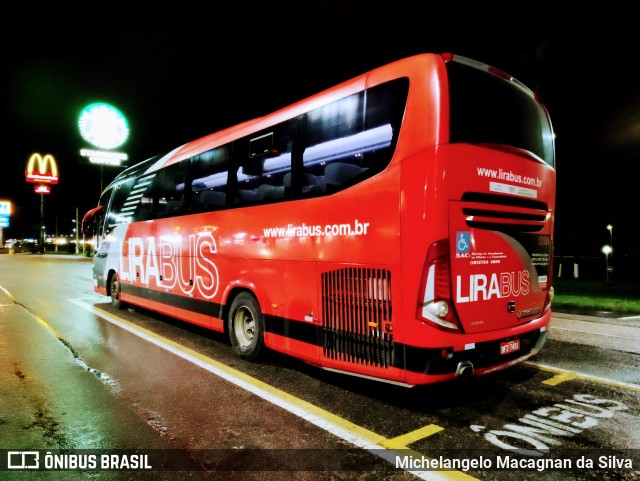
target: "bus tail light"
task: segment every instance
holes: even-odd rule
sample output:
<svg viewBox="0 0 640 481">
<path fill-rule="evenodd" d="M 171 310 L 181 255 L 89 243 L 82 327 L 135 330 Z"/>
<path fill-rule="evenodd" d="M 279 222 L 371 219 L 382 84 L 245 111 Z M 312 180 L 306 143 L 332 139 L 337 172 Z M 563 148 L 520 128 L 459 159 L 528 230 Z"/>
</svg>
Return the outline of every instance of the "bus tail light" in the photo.
<svg viewBox="0 0 640 481">
<path fill-rule="evenodd" d="M 545 298 L 545 303 L 543 313 L 545 313 L 551 309 L 554 296 L 554 286 L 550 283 L 547 290 L 547 294 Z M 554 266 L 553 263 L 553 256 L 551 252 L 548 268 L 548 273 L 549 279 L 553 279 Z"/>
<path fill-rule="evenodd" d="M 423 297 L 421 301 L 418 316 L 422 319 L 431 323 L 442 329 L 460 331 L 460 326 L 453 305 L 453 301 L 451 293 L 451 276 L 449 250 L 448 239 L 442 239 L 433 243 L 428 250 L 426 263 L 423 273 Z"/>
</svg>

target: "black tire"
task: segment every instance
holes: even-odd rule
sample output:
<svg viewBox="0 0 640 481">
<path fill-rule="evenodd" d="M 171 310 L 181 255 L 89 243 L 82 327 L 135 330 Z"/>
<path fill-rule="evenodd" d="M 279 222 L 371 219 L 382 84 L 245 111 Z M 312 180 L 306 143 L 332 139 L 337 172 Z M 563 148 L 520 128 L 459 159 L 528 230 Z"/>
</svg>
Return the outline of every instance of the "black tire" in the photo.
<svg viewBox="0 0 640 481">
<path fill-rule="evenodd" d="M 258 303 L 254 296 L 246 292 L 242 292 L 235 297 L 231 305 L 228 318 L 228 332 L 231 344 L 237 355 L 246 360 L 251 361 L 255 360 L 260 354 L 264 347 L 264 320 Z"/>
<path fill-rule="evenodd" d="M 124 309 L 125 303 L 121 299 L 121 287 L 118 278 L 117 273 L 114 272 L 111 276 L 109 281 L 110 285 L 110 289 L 109 290 L 110 294 L 111 302 L 114 307 L 118 309 Z"/>
</svg>

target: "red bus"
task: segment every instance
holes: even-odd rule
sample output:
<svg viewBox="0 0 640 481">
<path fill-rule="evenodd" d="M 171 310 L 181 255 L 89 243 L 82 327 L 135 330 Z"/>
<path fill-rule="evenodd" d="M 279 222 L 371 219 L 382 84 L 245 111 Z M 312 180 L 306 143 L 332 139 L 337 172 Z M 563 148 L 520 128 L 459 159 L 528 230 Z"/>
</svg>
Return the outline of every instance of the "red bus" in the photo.
<svg viewBox="0 0 640 481">
<path fill-rule="evenodd" d="M 426 53 L 403 59 L 375 69 L 273 113 L 221 130 L 125 169 L 104 191 L 97 206 L 86 217 L 96 216 L 97 242 L 93 265 L 94 290 L 110 297 L 114 306 L 136 305 L 227 334 L 238 355 L 250 361 L 267 349 L 285 353 L 324 369 L 410 386 L 451 380 L 458 376 L 481 375 L 511 366 L 537 353 L 547 340 L 552 297 L 552 256 L 555 192 L 554 137 L 548 111 L 530 89 L 498 69 L 458 55 Z"/>
</svg>

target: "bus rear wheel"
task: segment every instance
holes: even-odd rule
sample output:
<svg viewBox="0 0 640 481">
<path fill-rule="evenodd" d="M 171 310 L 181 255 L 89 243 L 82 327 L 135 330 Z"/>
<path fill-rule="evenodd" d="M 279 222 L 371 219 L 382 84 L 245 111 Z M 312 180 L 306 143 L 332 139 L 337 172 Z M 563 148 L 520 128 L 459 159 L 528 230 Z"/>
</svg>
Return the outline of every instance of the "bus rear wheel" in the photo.
<svg viewBox="0 0 640 481">
<path fill-rule="evenodd" d="M 258 303 L 254 296 L 246 292 L 242 292 L 235 297 L 231 305 L 228 318 L 228 331 L 231 344 L 235 352 L 241 357 L 249 361 L 256 359 L 262 350 L 264 342 L 263 338 L 264 334 L 264 320 Z"/>
<path fill-rule="evenodd" d="M 118 278 L 117 273 L 112 273 L 110 280 L 110 294 L 111 302 L 114 307 L 118 309 L 124 309 L 124 303 L 121 299 L 121 287 Z"/>
</svg>

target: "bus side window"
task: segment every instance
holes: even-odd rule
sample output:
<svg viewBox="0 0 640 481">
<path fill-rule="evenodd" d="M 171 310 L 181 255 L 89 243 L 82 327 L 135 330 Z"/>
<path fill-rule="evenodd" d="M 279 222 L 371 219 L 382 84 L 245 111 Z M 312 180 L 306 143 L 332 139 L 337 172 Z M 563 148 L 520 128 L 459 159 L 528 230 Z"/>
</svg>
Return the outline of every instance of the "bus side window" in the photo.
<svg viewBox="0 0 640 481">
<path fill-rule="evenodd" d="M 364 125 L 363 116 L 364 92 L 359 92 L 326 105 L 309 112 L 306 118 L 305 141 L 306 145 L 303 154 L 303 162 L 304 174 L 301 178 L 303 185 L 300 193 L 301 197 L 307 197 L 337 190 L 348 180 L 360 174 L 365 168 L 358 165 L 358 160 L 361 156 L 358 151 L 359 135 Z"/>
<path fill-rule="evenodd" d="M 206 211 L 217 210 L 226 206 L 226 194 L 223 192 L 212 190 L 204 190 L 197 193 L 197 211 Z"/>
<path fill-rule="evenodd" d="M 234 197 L 234 205 L 241 206 L 255 205 L 282 201 L 291 199 L 291 192 L 285 184 L 285 177 L 291 174 L 293 141 L 295 130 L 295 120 L 290 120 L 272 127 L 266 131 L 260 132 L 234 142 L 234 162 L 237 167 L 235 171 L 237 186 Z"/>
<path fill-rule="evenodd" d="M 359 175 L 367 169 L 354 164 L 341 162 L 333 162 L 325 166 L 324 175 L 325 181 L 327 185 L 333 188 L 336 188 L 351 182 L 351 180 Z"/>
<path fill-rule="evenodd" d="M 179 162 L 158 171 L 153 181 L 152 194 L 152 206 L 154 218 L 162 218 L 182 215 L 183 211 L 185 176 L 184 162 Z"/>
<path fill-rule="evenodd" d="M 185 190 L 187 212 L 204 212 L 223 209 L 227 207 L 227 186 L 229 178 L 228 172 L 231 164 L 231 145 L 227 144 L 190 158 L 189 172 Z"/>
<path fill-rule="evenodd" d="M 133 219 L 133 213 L 137 206 L 134 199 L 130 199 L 131 192 L 134 186 L 135 181 L 133 177 L 116 186 L 114 192 L 112 201 L 105 221 L 107 230 L 117 225 L 131 222 Z"/>
<path fill-rule="evenodd" d="M 319 176 L 309 173 L 303 173 L 300 182 L 300 195 L 303 197 L 318 195 L 325 191 L 326 185 L 324 176 Z M 285 191 L 293 188 L 292 183 L 292 177 L 291 173 L 287 173 L 284 177 L 283 180 Z"/>
<path fill-rule="evenodd" d="M 372 88 L 366 91 L 349 96 L 309 112 L 307 119 L 306 140 L 303 156 L 304 172 L 314 176 L 317 181 L 328 194 L 351 186 L 382 171 L 390 162 L 401 124 L 408 92 L 408 79 L 402 78 Z"/>
</svg>

